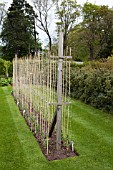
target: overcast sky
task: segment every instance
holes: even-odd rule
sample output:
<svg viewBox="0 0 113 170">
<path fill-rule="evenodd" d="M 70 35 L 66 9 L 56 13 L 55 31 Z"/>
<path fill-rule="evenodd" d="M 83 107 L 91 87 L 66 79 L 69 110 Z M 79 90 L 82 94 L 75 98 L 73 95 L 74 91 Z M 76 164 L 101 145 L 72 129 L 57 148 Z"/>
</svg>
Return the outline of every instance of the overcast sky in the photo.
<svg viewBox="0 0 113 170">
<path fill-rule="evenodd" d="M 83 5 L 86 1 L 89 2 L 99 5 L 107 5 L 111 8 L 113 5 L 113 1 L 111 0 L 77 0 L 77 3 Z M 47 38 L 45 38 L 46 36 L 44 33 L 39 30 L 38 29 L 39 34 L 39 38 L 42 40 L 40 41 L 46 45 L 47 43 Z M 0 0 L 2 2 L 7 2 L 7 6 L 9 7 L 13 0 Z M 52 28 L 54 28 L 54 29 L 51 29 L 51 34 L 53 38 L 54 36 L 54 31 L 55 27 L 54 25 L 56 24 L 52 24 Z M 31 5 L 33 5 L 32 1 L 34 0 L 27 0 L 27 2 Z"/>
<path fill-rule="evenodd" d="M 97 4 L 98 5 L 109 5 L 107 6 L 112 7 L 113 5 L 113 1 L 111 0 L 77 0 L 77 3 L 83 5 L 86 1 Z M 12 0 L 0 0 L 3 1 L 8 2 L 8 4 L 12 3 Z M 27 2 L 29 2 L 32 6 L 32 0 L 27 0 Z"/>
</svg>

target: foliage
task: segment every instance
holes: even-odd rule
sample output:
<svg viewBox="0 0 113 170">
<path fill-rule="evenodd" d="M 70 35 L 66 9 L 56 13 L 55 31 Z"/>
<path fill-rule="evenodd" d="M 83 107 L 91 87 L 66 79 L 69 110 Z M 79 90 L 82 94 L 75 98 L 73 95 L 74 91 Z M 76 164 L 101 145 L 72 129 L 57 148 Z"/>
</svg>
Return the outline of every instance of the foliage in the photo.
<svg viewBox="0 0 113 170">
<path fill-rule="evenodd" d="M 67 44 L 67 38 L 68 34 L 71 30 L 75 24 L 76 21 L 80 14 L 79 7 L 81 6 L 77 5 L 77 2 L 72 0 L 62 0 L 64 1 L 59 2 L 61 1 L 57 1 L 56 10 L 57 10 L 56 14 L 58 19 L 57 25 L 59 29 L 60 26 L 64 33 L 64 51 L 66 50 Z"/>
<path fill-rule="evenodd" d="M 4 60 L 0 58 L 0 75 L 4 75 L 5 74 L 4 69 Z"/>
<path fill-rule="evenodd" d="M 85 30 L 84 38 L 85 38 L 87 45 L 89 49 L 90 60 L 92 60 L 96 58 L 106 58 L 110 55 L 111 55 L 113 47 L 113 26 L 112 28 L 113 22 L 113 10 L 109 9 L 108 6 L 100 6 L 90 3 L 86 2 L 83 7 L 82 10 L 83 16 L 83 20 L 82 25 Z"/>
<path fill-rule="evenodd" d="M 4 19 L 6 12 L 5 7 L 5 3 L 3 2 L 4 3 L 0 3 L 0 24 L 1 26 Z"/>
<path fill-rule="evenodd" d="M 12 62 L 4 60 L 5 73 L 7 78 L 9 77 L 9 70 L 11 63 Z"/>
<path fill-rule="evenodd" d="M 82 30 L 81 25 L 78 25 L 76 26 L 69 32 L 67 42 L 68 47 L 71 48 L 72 58 L 73 60 L 78 61 L 88 61 L 89 59 L 89 50 L 87 45 L 86 40 L 84 37 L 84 33 L 85 35 L 83 28 Z"/>
<path fill-rule="evenodd" d="M 13 64 L 9 61 L 1 59 L 0 60 L 0 77 L 4 77 L 8 78 L 9 76 L 12 77 L 13 73 Z"/>
<path fill-rule="evenodd" d="M 110 61 L 108 58 L 108 60 L 104 62 L 100 62 L 98 61 L 92 62 L 81 68 L 75 67 L 77 68 L 73 68 L 73 70 L 71 74 L 71 94 L 73 98 L 79 99 L 85 102 L 86 103 L 91 104 L 91 105 L 96 107 L 107 111 L 111 113 L 113 112 L 113 62 L 112 58 Z"/>
<path fill-rule="evenodd" d="M 113 10 L 109 9 L 108 6 L 100 6 L 90 3 L 86 2 L 82 8 L 82 11 L 83 21 L 74 27 L 73 28 L 69 33 L 68 36 L 68 46 L 72 48 L 72 55 L 75 61 L 76 60 L 83 60 L 81 61 L 93 60 L 102 58 L 106 58 L 112 54 L 113 46 L 113 26 L 112 28 L 113 22 Z"/>
<path fill-rule="evenodd" d="M 34 19 L 35 15 L 33 8 L 24 0 L 17 0 L 19 1 L 13 0 L 13 2 L 9 8 L 7 12 L 7 15 L 3 23 L 2 34 L 1 32 L 2 41 L 4 45 L 3 52 L 5 56 L 9 56 L 8 60 L 9 58 L 11 61 L 15 54 L 19 55 L 17 56 L 22 56 L 28 54 L 30 50 L 31 40 L 34 39 L 34 27 L 35 23 Z"/>
<path fill-rule="evenodd" d="M 7 86 L 12 85 L 12 78 L 11 77 L 7 79 L 5 78 L 0 78 L 0 86 Z"/>
</svg>

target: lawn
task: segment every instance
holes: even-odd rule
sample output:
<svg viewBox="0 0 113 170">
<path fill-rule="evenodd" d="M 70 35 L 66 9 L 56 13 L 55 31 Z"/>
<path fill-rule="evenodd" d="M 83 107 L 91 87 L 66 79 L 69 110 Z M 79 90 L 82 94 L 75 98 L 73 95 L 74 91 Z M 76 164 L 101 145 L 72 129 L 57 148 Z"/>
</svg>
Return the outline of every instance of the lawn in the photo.
<svg viewBox="0 0 113 170">
<path fill-rule="evenodd" d="M 79 101 L 72 100 L 72 123 L 71 127 L 72 139 L 75 144 L 75 148 L 80 155 L 78 157 L 68 158 L 63 160 L 51 161 L 52 162 L 47 161 L 43 155 L 37 142 L 27 126 L 16 105 L 10 93 L 11 91 L 11 87 L 2 87 L 0 90 L 0 170 L 113 170 L 113 115 L 108 114 L 87 105 Z"/>
</svg>

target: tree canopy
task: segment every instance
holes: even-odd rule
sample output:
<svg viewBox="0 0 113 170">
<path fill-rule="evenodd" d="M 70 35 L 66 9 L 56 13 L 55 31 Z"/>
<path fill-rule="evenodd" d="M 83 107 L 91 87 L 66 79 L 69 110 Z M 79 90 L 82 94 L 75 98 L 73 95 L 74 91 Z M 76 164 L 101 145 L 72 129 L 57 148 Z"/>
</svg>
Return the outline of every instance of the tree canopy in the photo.
<svg viewBox="0 0 113 170">
<path fill-rule="evenodd" d="M 72 52 L 74 57 L 74 59 L 85 60 L 91 60 L 103 58 L 108 58 L 106 57 L 111 56 L 113 48 L 113 10 L 108 8 L 108 6 L 100 6 L 90 3 L 86 2 L 82 8 L 82 17 L 83 19 L 79 25 L 74 27 L 73 28 L 70 32 L 68 36 L 68 45 L 72 48 Z"/>
<path fill-rule="evenodd" d="M 1 26 L 6 13 L 5 7 L 5 3 L 0 3 L 0 24 Z"/>
<path fill-rule="evenodd" d="M 72 29 L 76 21 L 80 14 L 79 7 L 80 7 L 77 3 L 76 1 L 70 0 L 64 0 L 60 2 L 58 1 L 57 0 L 56 6 L 56 10 L 57 10 L 56 14 L 58 19 L 57 26 L 60 26 L 64 33 L 64 51 L 66 50 L 67 42 L 67 38 L 68 34 Z"/>
<path fill-rule="evenodd" d="M 13 0 L 13 2 L 9 8 L 7 12 L 7 15 L 3 23 L 2 33 L 1 34 L 2 40 L 4 44 L 3 50 L 3 54 L 8 57 L 9 55 L 9 59 L 12 59 L 16 53 L 18 56 L 22 56 L 25 55 L 29 53 L 31 49 L 30 48 L 32 41 L 33 43 L 34 36 L 35 18 L 35 13 L 32 6 L 31 6 L 24 0 Z"/>
<path fill-rule="evenodd" d="M 112 55 L 113 49 L 113 9 L 111 9 L 107 6 L 101 6 L 87 2 L 81 7 L 76 1 L 70 0 L 33 0 L 36 12 L 34 12 L 33 7 L 29 5 L 26 0 L 13 0 L 13 1 L 6 14 L 3 24 L 1 36 L 2 40 L 2 44 L 4 45 L 2 49 L 2 53 L 0 53 L 4 55 L 4 59 L 8 59 L 12 60 L 12 59 L 16 53 L 19 57 L 32 53 L 36 52 L 39 45 L 37 38 L 37 28 L 41 29 L 47 34 L 49 42 L 49 52 L 57 52 L 57 41 L 54 42 L 51 37 L 50 19 L 52 14 L 57 19 L 56 24 L 57 29 L 56 32 L 59 33 L 59 28 L 63 30 L 64 34 L 64 53 L 66 50 L 66 46 L 71 47 L 74 60 L 82 60 L 82 61 L 99 59 L 102 58 L 106 58 Z M 1 4 L 1 8 L 4 12 L 4 6 L 5 5 Z M 1 13 L 2 21 L 3 21 L 2 12 Z M 57 35 L 55 32 L 55 36 Z M 41 43 L 40 46 L 41 49 Z"/>
</svg>

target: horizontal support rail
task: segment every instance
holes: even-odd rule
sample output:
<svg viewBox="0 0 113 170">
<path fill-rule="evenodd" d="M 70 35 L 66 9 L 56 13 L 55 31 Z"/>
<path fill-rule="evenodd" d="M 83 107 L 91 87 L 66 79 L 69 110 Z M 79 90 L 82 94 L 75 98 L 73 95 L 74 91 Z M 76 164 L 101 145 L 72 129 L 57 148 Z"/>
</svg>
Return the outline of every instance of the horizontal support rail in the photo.
<svg viewBox="0 0 113 170">
<path fill-rule="evenodd" d="M 59 58 L 62 59 L 72 59 L 72 56 L 60 56 L 62 57 L 56 56 L 50 56 L 50 58 L 56 59 L 54 58 L 59 59 Z"/>
<path fill-rule="evenodd" d="M 47 103 L 50 105 L 62 106 L 63 105 L 70 105 L 72 103 L 70 102 L 57 103 L 53 102 L 54 103 Z"/>
</svg>

